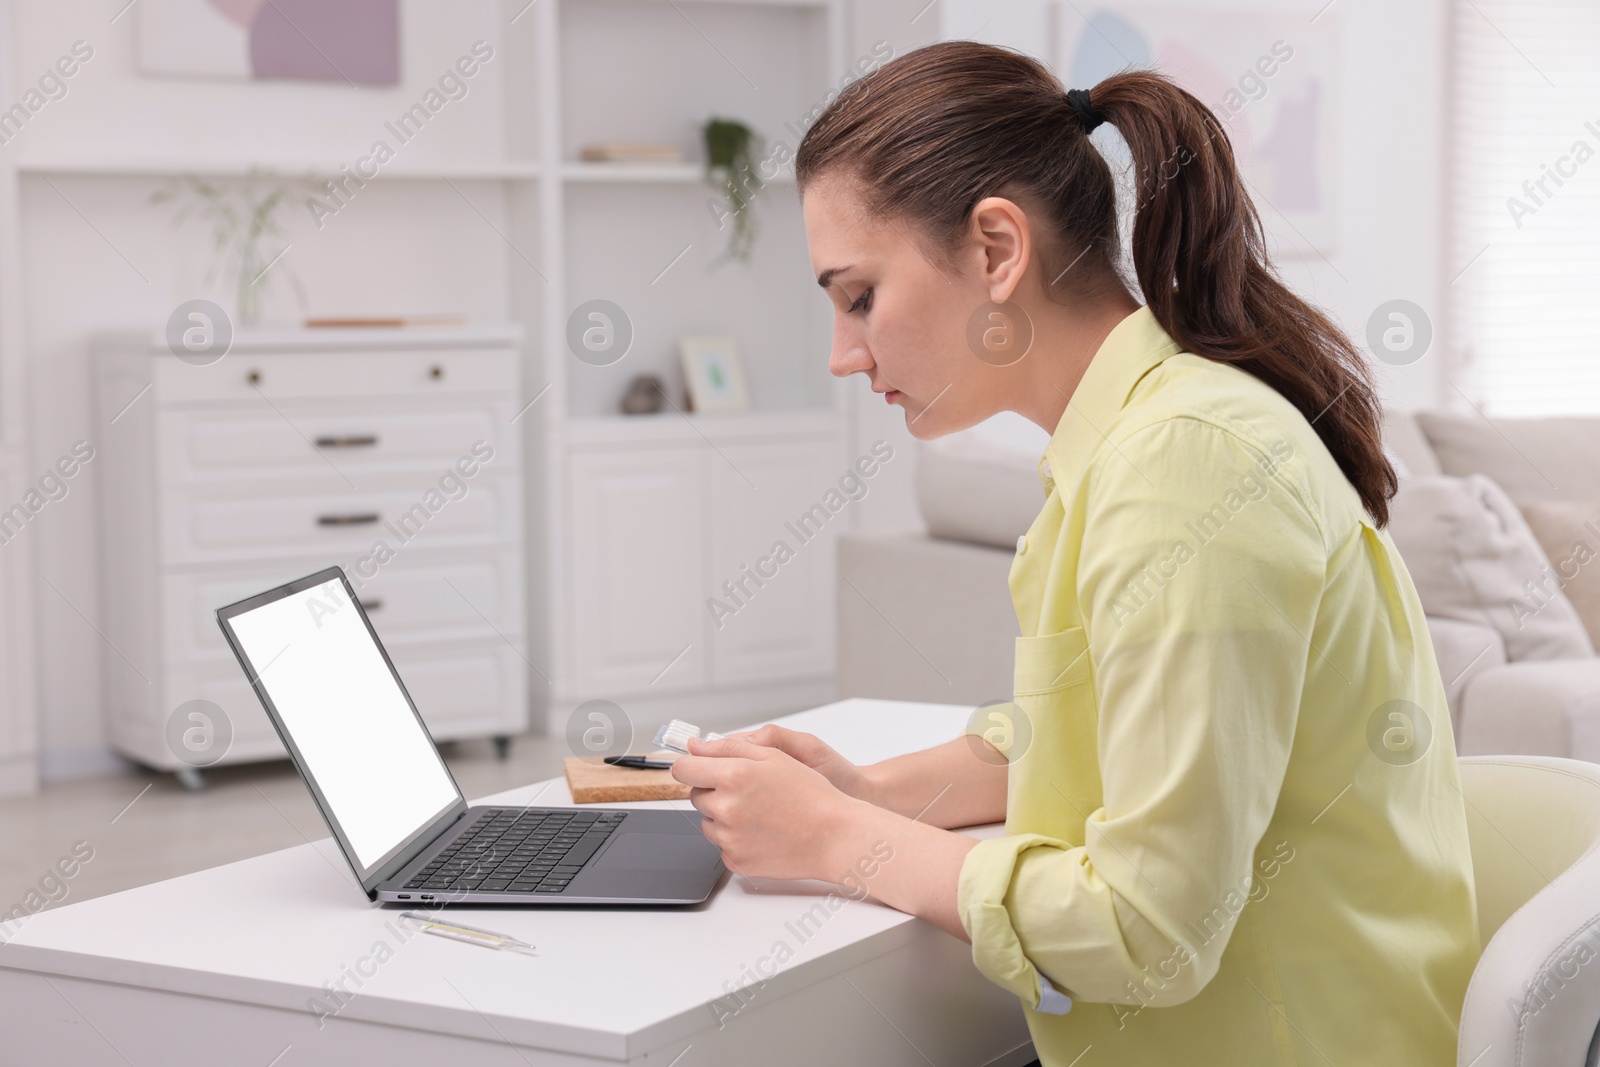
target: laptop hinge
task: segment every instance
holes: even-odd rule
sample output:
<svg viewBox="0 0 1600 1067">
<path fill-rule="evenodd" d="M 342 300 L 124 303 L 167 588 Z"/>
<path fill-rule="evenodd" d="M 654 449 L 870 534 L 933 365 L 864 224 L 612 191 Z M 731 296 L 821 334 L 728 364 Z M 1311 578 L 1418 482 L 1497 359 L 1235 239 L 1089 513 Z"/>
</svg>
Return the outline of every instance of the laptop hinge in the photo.
<svg viewBox="0 0 1600 1067">
<path fill-rule="evenodd" d="M 461 824 L 474 809 L 465 806 L 462 811 L 436 832 L 419 837 L 413 844 L 397 855 L 378 872 L 376 872 L 369 891 L 375 891 L 385 883 L 395 878 L 413 862 L 416 858 L 439 842 L 449 837 Z"/>
</svg>

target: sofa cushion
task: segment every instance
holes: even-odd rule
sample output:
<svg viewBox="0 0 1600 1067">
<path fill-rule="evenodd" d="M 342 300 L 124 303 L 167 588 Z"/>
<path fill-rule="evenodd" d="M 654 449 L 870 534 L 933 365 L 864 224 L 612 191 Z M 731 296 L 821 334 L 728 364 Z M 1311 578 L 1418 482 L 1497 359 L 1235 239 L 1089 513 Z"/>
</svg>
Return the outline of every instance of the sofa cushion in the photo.
<svg viewBox="0 0 1600 1067">
<path fill-rule="evenodd" d="M 1393 410 L 1385 410 L 1383 422 L 1383 446 L 1401 477 L 1438 475 L 1443 473 L 1436 457 L 1414 414 Z"/>
<path fill-rule="evenodd" d="M 1577 417 L 1521 419 L 1424 412 L 1416 416 L 1445 474 L 1462 476 L 1476 472 L 1489 476 L 1518 504 L 1531 500 L 1600 500 L 1600 418 Z"/>
<path fill-rule="evenodd" d="M 1045 493 L 1036 469 L 1050 437 L 1040 428 L 1017 415 L 1006 413 L 964 431 L 918 443 L 916 481 L 919 506 L 930 534 L 935 538 L 972 542 L 1014 550 L 1019 537 L 1025 534 L 1043 506 Z"/>
<path fill-rule="evenodd" d="M 1427 615 L 1489 625 L 1500 634 L 1510 661 L 1593 657 L 1595 649 L 1574 608 L 1558 587 L 1544 552 L 1511 500 L 1488 478 L 1477 474 L 1462 479 L 1446 476 L 1405 478 L 1391 504 L 1390 534 L 1404 558 Z"/>
<path fill-rule="evenodd" d="M 1587 659 L 1546 662 L 1510 663 L 1484 672 L 1472 681 L 1463 697 L 1457 745 L 1459 755 L 1493 755 L 1500 754 L 1555 755 L 1600 763 L 1600 656 Z"/>
<path fill-rule="evenodd" d="M 1588 502 L 1530 502 L 1523 507 L 1523 514 L 1550 561 L 1562 591 L 1572 603 L 1589 634 L 1592 642 L 1600 647 L 1600 499 Z"/>
<path fill-rule="evenodd" d="M 1459 733 L 1461 712 L 1464 695 L 1474 679 L 1485 671 L 1504 664 L 1506 657 L 1504 642 L 1493 627 L 1430 615 L 1427 623 L 1436 660 L 1444 686 L 1453 727 Z"/>
</svg>

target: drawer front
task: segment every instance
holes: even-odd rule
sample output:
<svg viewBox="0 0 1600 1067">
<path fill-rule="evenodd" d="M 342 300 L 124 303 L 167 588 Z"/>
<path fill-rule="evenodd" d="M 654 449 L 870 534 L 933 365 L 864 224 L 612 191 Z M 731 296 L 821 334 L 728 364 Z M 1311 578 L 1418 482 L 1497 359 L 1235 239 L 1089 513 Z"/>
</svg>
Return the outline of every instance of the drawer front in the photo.
<svg viewBox="0 0 1600 1067">
<path fill-rule="evenodd" d="M 520 734 L 528 724 L 525 664 L 517 652 L 496 637 L 494 645 L 400 644 L 387 648 L 402 681 L 436 739 L 487 733 Z M 270 758 L 280 750 L 272 724 L 238 664 L 216 664 L 177 669 L 168 675 L 172 707 L 193 699 L 209 700 L 224 711 L 233 730 L 232 750 L 253 750 L 253 758 Z M 271 749 L 271 755 L 261 753 L 263 743 Z"/>
<path fill-rule="evenodd" d="M 516 384 L 516 349 L 452 350 L 231 354 L 210 365 L 196 366 L 166 355 L 153 356 L 151 372 L 159 405 L 231 401 L 260 405 L 264 398 L 273 401 L 326 398 L 425 397 L 477 393 L 515 394 Z"/>
<path fill-rule="evenodd" d="M 377 471 L 414 470 L 443 473 L 462 463 L 469 470 L 518 465 L 520 457 L 510 403 L 456 401 L 448 405 L 382 406 L 290 404 L 275 409 L 263 403 L 249 410 L 164 410 L 157 419 L 158 468 L 169 482 L 196 488 L 212 484 L 232 484 L 242 479 L 309 478 L 347 488 L 346 477 L 360 486 L 362 475 Z"/>
<path fill-rule="evenodd" d="M 206 700 L 222 709 L 232 730 L 230 754 L 240 749 L 259 750 L 264 744 L 286 758 L 273 727 L 241 668 L 232 661 L 173 670 L 166 676 L 169 693 L 168 709 L 174 709 L 191 700 Z M 159 731 L 166 725 L 164 719 L 147 727 Z"/>
<path fill-rule="evenodd" d="M 459 736 L 474 729 L 512 734 L 526 730 L 529 720 L 527 700 L 527 663 L 518 652 L 497 637 L 493 642 L 474 647 L 427 645 L 403 645 L 391 650 L 392 659 L 410 695 L 436 739 Z"/>
<path fill-rule="evenodd" d="M 164 495 L 160 514 L 163 562 L 168 565 L 311 557 L 343 562 L 369 557 L 379 542 L 397 556 L 409 548 L 434 549 L 519 541 L 520 486 L 513 477 L 486 478 L 481 474 L 468 485 L 464 496 L 453 500 L 434 490 L 402 489 L 195 501 L 178 492 Z"/>
<path fill-rule="evenodd" d="M 515 640 L 524 630 L 521 558 L 516 551 L 505 549 L 464 558 L 401 552 L 388 564 L 367 569 L 372 576 L 364 579 L 354 560 L 342 563 L 380 638 L 386 643 L 472 639 L 498 641 L 497 631 Z M 214 617 L 216 609 L 324 567 L 329 561 L 310 559 L 275 566 L 207 573 L 171 573 L 162 578 L 164 647 L 168 661 L 177 664 L 209 660 L 234 661 Z"/>
</svg>

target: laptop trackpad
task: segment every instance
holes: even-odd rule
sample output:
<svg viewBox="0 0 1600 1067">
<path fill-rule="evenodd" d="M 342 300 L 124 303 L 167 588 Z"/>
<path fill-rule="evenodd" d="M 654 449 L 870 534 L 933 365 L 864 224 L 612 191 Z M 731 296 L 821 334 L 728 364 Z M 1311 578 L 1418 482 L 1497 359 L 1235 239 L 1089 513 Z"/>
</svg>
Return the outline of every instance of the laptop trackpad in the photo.
<svg viewBox="0 0 1600 1067">
<path fill-rule="evenodd" d="M 699 870 L 715 861 L 717 849 L 702 837 L 686 834 L 641 832 L 626 832 L 588 868 L 595 871 L 622 870 Z"/>
</svg>

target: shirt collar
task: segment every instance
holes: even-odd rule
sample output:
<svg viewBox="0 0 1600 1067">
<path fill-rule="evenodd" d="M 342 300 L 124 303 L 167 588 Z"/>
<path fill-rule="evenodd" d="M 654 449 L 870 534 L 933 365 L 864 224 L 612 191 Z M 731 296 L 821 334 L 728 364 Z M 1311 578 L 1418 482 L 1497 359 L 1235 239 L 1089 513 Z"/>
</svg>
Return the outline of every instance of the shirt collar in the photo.
<svg viewBox="0 0 1600 1067">
<path fill-rule="evenodd" d="M 1140 380 L 1166 358 L 1181 351 L 1181 346 L 1161 327 L 1148 307 L 1143 305 L 1120 321 L 1104 339 L 1076 387 L 1040 462 L 1038 471 L 1048 493 L 1055 483 L 1075 484 L 1094 449 L 1105 439 L 1106 432 Z"/>
</svg>

